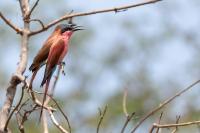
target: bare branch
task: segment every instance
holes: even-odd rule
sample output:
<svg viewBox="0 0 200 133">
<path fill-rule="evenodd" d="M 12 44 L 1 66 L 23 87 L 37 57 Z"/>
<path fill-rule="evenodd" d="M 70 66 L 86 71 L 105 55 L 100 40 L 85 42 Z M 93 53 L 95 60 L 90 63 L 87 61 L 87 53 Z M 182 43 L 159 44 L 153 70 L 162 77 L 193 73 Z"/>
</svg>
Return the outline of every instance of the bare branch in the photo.
<svg viewBox="0 0 200 133">
<path fill-rule="evenodd" d="M 29 19 L 31 15 L 37 5 L 38 5 L 39 1 L 40 0 L 37 0 L 31 9 L 28 15 L 27 16 Z"/>
<path fill-rule="evenodd" d="M 180 115 L 176 117 L 176 123 L 177 125 L 180 119 Z M 176 127 L 175 128 L 172 132 L 173 133 L 174 133 L 178 130 L 178 126 Z M 160 124 L 160 123 L 159 122 L 159 124 Z"/>
<path fill-rule="evenodd" d="M 58 109 L 64 117 L 68 124 L 69 129 L 69 133 L 71 133 L 71 128 L 69 120 L 67 116 L 68 115 L 65 115 L 64 111 L 63 111 L 57 102 L 52 96 L 52 95 L 47 94 L 48 97 L 55 103 L 58 108 Z M 44 105 L 44 109 L 49 110 L 52 112 L 53 111 L 57 111 L 55 109 L 49 106 Z M 40 101 L 35 98 L 35 101 L 34 101 L 38 106 L 42 106 Z M 34 92 L 38 94 L 45 94 L 42 92 L 32 91 L 33 95 L 34 93 Z"/>
<path fill-rule="evenodd" d="M 160 124 L 154 123 L 154 126 L 158 128 L 170 128 L 175 127 L 186 126 L 193 125 L 200 124 L 200 120 L 196 121 L 188 122 L 183 123 L 171 124 Z"/>
<path fill-rule="evenodd" d="M 110 12 L 114 12 L 116 13 L 122 10 L 123 10 L 127 9 L 141 6 L 149 4 L 152 4 L 163 0 L 150 0 L 148 1 L 147 1 L 135 4 L 131 4 L 123 6 L 113 8 L 103 9 L 92 11 L 85 12 L 79 13 L 73 13 L 65 15 L 53 21 L 46 25 L 45 26 L 44 28 L 34 31 L 31 32 L 30 35 L 34 35 L 42 32 L 46 30 L 60 22 L 64 20 L 65 20 L 76 17 L 85 16 L 96 14 Z"/>
<path fill-rule="evenodd" d="M 54 116 L 51 110 L 48 110 L 48 112 L 53 123 L 62 133 L 70 133 L 62 127 L 57 121 Z"/>
<path fill-rule="evenodd" d="M 69 133 L 71 133 L 71 128 L 69 120 L 67 116 L 61 108 L 55 99 L 50 95 L 47 95 L 52 99 L 50 100 L 54 100 L 53 101 L 56 105 L 61 113 L 64 117 L 67 122 L 69 130 Z"/>
<path fill-rule="evenodd" d="M 126 120 L 122 128 L 121 133 L 124 133 L 126 128 L 128 124 L 135 114 L 135 112 L 134 112 L 130 115 L 128 115 Z"/>
<path fill-rule="evenodd" d="M 107 109 L 107 105 L 106 105 L 102 114 L 101 109 L 99 109 L 100 114 L 100 118 L 97 126 L 97 130 L 96 133 L 99 133 L 99 130 L 102 122 L 106 113 Z"/>
<path fill-rule="evenodd" d="M 158 124 L 160 124 L 163 114 L 163 112 L 161 112 L 158 122 Z M 156 133 L 159 133 L 159 128 L 157 128 Z"/>
<path fill-rule="evenodd" d="M 22 30 L 16 26 L 5 17 L 2 13 L 1 11 L 0 13 L 0 19 L 1 17 L 3 21 L 14 30 L 18 33 L 16 34 L 21 34 L 22 36 Z"/>
<path fill-rule="evenodd" d="M 43 133 L 49 133 L 48 129 L 48 125 L 46 113 L 46 110 L 44 110 L 42 117 L 43 123 L 42 121 L 43 125 L 43 131 L 44 129 Z"/>
<path fill-rule="evenodd" d="M 138 122 L 134 128 L 132 128 L 131 133 L 134 133 L 141 124 L 148 118 L 158 111 L 166 105 L 172 101 L 176 98 L 183 94 L 184 93 L 192 88 L 199 83 L 200 83 L 200 80 L 197 80 L 197 81 L 190 85 L 186 88 L 177 93 L 173 96 L 168 99 L 162 103 L 157 107 L 155 108 L 147 114 Z"/>
<path fill-rule="evenodd" d="M 40 22 L 39 23 L 43 29 L 44 27 L 45 29 L 43 22 L 41 20 L 37 19 L 30 19 L 30 23 L 32 21 Z"/>
</svg>

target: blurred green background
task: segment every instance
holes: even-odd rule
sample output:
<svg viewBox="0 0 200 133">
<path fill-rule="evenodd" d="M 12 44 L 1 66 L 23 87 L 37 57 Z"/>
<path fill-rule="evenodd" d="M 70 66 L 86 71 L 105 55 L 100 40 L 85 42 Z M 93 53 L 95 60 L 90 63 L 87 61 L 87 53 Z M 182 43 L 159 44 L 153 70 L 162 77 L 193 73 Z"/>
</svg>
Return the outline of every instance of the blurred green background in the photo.
<svg viewBox="0 0 200 133">
<path fill-rule="evenodd" d="M 200 33 L 199 28 L 200 18 L 199 14 L 200 10 L 200 0 L 195 0 L 191 1 L 187 0 L 164 0 L 158 3 L 130 9 L 124 12 L 116 13 L 107 13 L 75 18 L 74 22 L 84 26 L 87 30 L 78 32 L 74 35 L 70 44 L 69 53 L 65 59 L 66 65 L 65 69 L 66 76 L 61 75 L 54 96 L 65 111 L 70 120 L 71 125 L 74 133 L 95 133 L 99 117 L 98 108 L 103 108 L 108 104 L 108 109 L 100 131 L 104 133 L 115 133 L 120 131 L 125 120 L 122 108 L 122 102 L 124 89 L 128 90 L 127 104 L 128 112 L 136 112 L 136 115 L 129 125 L 126 131 L 128 133 L 137 121 L 145 114 L 157 106 L 163 101 L 177 92 L 200 78 L 200 59 L 200 48 L 199 39 Z M 121 6 L 135 2 L 139 2 L 139 0 L 128 0 L 124 1 L 116 0 L 75 0 L 71 1 L 61 0 L 55 2 L 54 0 L 40 0 L 39 4 L 33 14 L 32 18 L 41 19 L 45 24 L 73 10 L 76 12 L 81 12 L 104 8 Z M 1 63 L 0 72 L 1 100 L 0 104 L 2 107 L 5 97 L 5 89 L 11 76 L 15 71 L 19 59 L 20 45 L 20 37 L 0 19 L 0 57 Z M 161 110 L 164 112 L 163 116 L 162 123 L 174 123 L 176 120 L 176 116 L 181 115 L 181 122 L 196 120 L 200 119 L 200 101 L 199 96 L 200 94 L 199 85 L 180 97 Z M 0 3 L 0 10 L 14 23 L 22 27 L 23 25 L 19 5 L 17 0 L 2 0 Z M 30 65 L 37 52 L 53 29 L 54 28 L 33 37 L 31 37 L 29 45 L 29 57 L 28 66 Z M 29 121 L 25 123 L 27 133 L 43 132 L 36 122 L 38 119 L 38 112 L 35 112 Z M 141 133 L 148 132 L 153 122 L 156 122 L 159 117 L 160 111 L 145 122 L 136 132 Z M 196 133 L 200 132 L 198 126 L 182 127 L 178 132 L 184 133 L 191 132 Z M 44 70 L 41 70 L 37 76 L 33 86 L 37 90 L 42 90 L 39 86 Z M 31 29 L 35 30 L 41 27 L 37 22 L 31 22 Z M 14 118 L 9 127 L 14 129 L 14 133 L 18 133 Z M 49 128 L 50 132 L 60 132 L 49 122 Z M 58 114 L 59 121 L 64 124 L 64 119 Z M 30 78 L 31 74 L 27 69 L 25 73 Z M 167 129 L 162 132 L 170 132 L 171 130 Z M 30 4 L 34 3 L 34 0 L 30 0 Z M 17 94 L 20 95 L 20 89 L 18 89 Z"/>
</svg>

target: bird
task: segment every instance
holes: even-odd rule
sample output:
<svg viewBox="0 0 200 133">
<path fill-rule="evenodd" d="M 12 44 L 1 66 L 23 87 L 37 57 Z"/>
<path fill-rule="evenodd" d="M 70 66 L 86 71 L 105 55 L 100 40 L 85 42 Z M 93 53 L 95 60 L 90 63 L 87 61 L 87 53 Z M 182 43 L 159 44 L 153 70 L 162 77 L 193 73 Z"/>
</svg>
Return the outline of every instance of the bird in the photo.
<svg viewBox="0 0 200 133">
<path fill-rule="evenodd" d="M 29 70 L 33 72 L 29 86 L 29 89 L 32 89 L 32 84 L 35 77 L 38 71 L 42 66 L 46 64 L 44 75 L 40 87 L 43 87 L 45 83 L 45 89 L 42 103 L 41 110 L 39 118 L 39 122 L 41 119 L 42 114 L 43 110 L 44 102 L 46 100 L 46 96 L 48 91 L 49 84 L 52 76 L 55 70 L 57 65 L 61 65 L 60 66 L 63 64 L 63 60 L 68 51 L 69 42 L 72 35 L 75 31 L 82 30 L 82 26 L 78 26 L 75 24 L 70 23 L 66 24 L 59 24 L 45 42 L 44 44 L 35 57 L 33 61 L 33 62 L 29 68 Z"/>
</svg>

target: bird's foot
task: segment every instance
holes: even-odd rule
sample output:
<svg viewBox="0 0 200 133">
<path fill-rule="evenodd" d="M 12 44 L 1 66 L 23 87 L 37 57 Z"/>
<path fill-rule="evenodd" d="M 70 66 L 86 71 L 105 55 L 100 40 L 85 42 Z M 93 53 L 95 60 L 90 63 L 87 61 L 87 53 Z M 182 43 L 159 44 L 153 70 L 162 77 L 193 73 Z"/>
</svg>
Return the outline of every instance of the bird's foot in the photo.
<svg viewBox="0 0 200 133">
<path fill-rule="evenodd" d="M 61 71 L 64 76 L 66 75 L 65 70 L 64 72 L 65 62 L 61 62 Z"/>
</svg>

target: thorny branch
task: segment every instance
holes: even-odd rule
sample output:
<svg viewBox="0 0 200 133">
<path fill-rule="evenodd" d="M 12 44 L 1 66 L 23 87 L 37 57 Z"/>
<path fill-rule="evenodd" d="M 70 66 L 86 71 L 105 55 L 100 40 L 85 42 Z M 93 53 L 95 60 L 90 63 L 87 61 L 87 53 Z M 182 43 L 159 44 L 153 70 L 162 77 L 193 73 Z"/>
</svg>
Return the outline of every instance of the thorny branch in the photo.
<svg viewBox="0 0 200 133">
<path fill-rule="evenodd" d="M 56 24 L 64 20 L 65 20 L 76 17 L 85 16 L 96 14 L 110 12 L 114 12 L 116 13 L 125 9 L 128 9 L 141 6 L 149 4 L 152 4 L 163 0 L 150 0 L 148 1 L 143 2 L 136 4 L 131 4 L 123 6 L 113 8 L 103 9 L 92 11 L 85 12 L 79 13 L 70 13 L 59 18 L 55 20 L 44 26 L 44 28 L 34 31 L 31 32 L 30 35 L 34 35 L 42 32 L 45 31 Z"/>
</svg>

